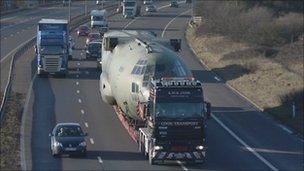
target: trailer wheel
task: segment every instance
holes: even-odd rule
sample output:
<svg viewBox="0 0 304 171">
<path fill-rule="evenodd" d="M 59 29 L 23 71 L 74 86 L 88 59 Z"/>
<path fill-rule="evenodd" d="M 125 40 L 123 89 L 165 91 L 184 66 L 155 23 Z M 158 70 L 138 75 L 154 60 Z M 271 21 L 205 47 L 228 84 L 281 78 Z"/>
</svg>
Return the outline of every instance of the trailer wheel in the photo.
<svg viewBox="0 0 304 171">
<path fill-rule="evenodd" d="M 149 148 L 149 155 L 148 153 L 149 161 L 150 166 L 151 165 L 155 165 L 155 164 L 154 160 L 152 156 L 152 152 Z"/>
</svg>

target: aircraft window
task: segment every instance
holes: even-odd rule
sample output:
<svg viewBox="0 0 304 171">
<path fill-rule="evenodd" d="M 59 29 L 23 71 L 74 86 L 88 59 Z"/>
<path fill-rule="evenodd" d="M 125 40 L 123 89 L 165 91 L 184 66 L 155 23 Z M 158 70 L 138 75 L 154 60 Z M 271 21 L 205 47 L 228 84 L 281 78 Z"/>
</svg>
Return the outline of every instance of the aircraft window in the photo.
<svg viewBox="0 0 304 171">
<path fill-rule="evenodd" d="M 131 92 L 134 93 L 138 93 L 139 92 L 139 88 L 138 84 L 134 83 L 132 83 Z"/>
<path fill-rule="evenodd" d="M 142 67 L 137 66 L 137 69 L 136 69 L 134 74 L 139 75 L 140 75 L 142 68 Z"/>
<path fill-rule="evenodd" d="M 140 67 L 142 68 L 141 71 L 140 75 L 144 74 L 146 69 L 146 66 L 142 66 L 144 67 Z"/>
</svg>

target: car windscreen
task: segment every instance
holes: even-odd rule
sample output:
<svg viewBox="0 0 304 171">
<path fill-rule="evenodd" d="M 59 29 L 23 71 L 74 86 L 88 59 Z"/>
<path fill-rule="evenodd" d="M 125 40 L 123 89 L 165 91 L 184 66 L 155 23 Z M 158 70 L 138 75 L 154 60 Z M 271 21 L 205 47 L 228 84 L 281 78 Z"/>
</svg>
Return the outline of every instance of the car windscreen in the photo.
<svg viewBox="0 0 304 171">
<path fill-rule="evenodd" d="M 65 126 L 60 126 L 56 131 L 56 136 L 63 137 L 77 137 L 82 136 L 84 135 L 82 130 L 80 126 L 74 125 L 63 125 Z"/>
<path fill-rule="evenodd" d="M 92 19 L 94 21 L 103 21 L 104 19 L 104 17 L 102 16 L 93 16 Z"/>
<path fill-rule="evenodd" d="M 89 51 L 99 51 L 97 52 L 101 51 L 101 44 L 99 43 L 91 43 L 90 45 L 89 43 L 88 49 L 89 47 Z"/>
</svg>

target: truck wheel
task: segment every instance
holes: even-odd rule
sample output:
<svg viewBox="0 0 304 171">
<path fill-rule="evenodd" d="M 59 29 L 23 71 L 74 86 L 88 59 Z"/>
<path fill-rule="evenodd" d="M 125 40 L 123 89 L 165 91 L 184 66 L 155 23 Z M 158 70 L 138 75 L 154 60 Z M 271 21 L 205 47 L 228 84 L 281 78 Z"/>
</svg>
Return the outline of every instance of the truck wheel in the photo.
<svg viewBox="0 0 304 171">
<path fill-rule="evenodd" d="M 149 159 L 149 163 L 150 165 L 154 165 L 155 164 L 154 160 L 152 156 L 152 152 L 153 151 L 149 150 L 149 154 L 148 155 Z"/>
<path fill-rule="evenodd" d="M 55 158 L 59 157 L 58 156 L 57 152 L 56 154 L 53 150 L 51 150 L 52 156 Z"/>
</svg>

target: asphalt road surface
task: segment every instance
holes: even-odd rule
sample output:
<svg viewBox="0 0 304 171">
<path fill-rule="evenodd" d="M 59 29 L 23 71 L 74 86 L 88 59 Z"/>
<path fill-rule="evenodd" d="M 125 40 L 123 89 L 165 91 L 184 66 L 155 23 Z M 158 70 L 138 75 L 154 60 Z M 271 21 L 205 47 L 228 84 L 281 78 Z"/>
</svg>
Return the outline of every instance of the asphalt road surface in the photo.
<svg viewBox="0 0 304 171">
<path fill-rule="evenodd" d="M 156 32 L 158 36 L 163 36 L 167 38 L 181 38 L 183 42 L 181 56 L 197 78 L 204 83 L 205 97 L 212 103 L 213 117 L 207 123 L 207 158 L 205 163 L 201 165 L 149 165 L 148 161 L 138 152 L 137 145 L 130 137 L 117 118 L 112 107 L 102 101 L 98 92 L 100 72 L 96 71 L 96 61 L 85 61 L 84 41 L 83 37 L 78 38 L 73 34 L 78 50 L 74 50 L 73 54 L 74 60 L 70 62 L 68 78 L 36 78 L 33 85 L 35 102 L 33 109 L 34 113 L 33 124 L 32 151 L 33 169 L 38 170 L 52 169 L 57 170 L 177 170 L 279 170 L 301 170 L 303 166 L 303 141 L 285 131 L 274 121 L 266 117 L 241 96 L 229 88 L 212 73 L 204 69 L 199 63 L 190 49 L 185 42 L 184 33 L 191 14 L 190 5 L 183 4 L 178 8 L 168 8 L 165 2 L 158 3 L 159 11 L 154 14 L 145 14 L 133 20 L 122 18 L 121 14 L 110 17 L 110 29 L 124 29 L 147 30 Z M 50 142 L 48 134 L 57 122 L 77 122 L 90 134 L 87 138 L 88 146 L 88 155 L 84 158 L 71 158 L 67 157 L 53 158 L 50 153 Z"/>
</svg>

